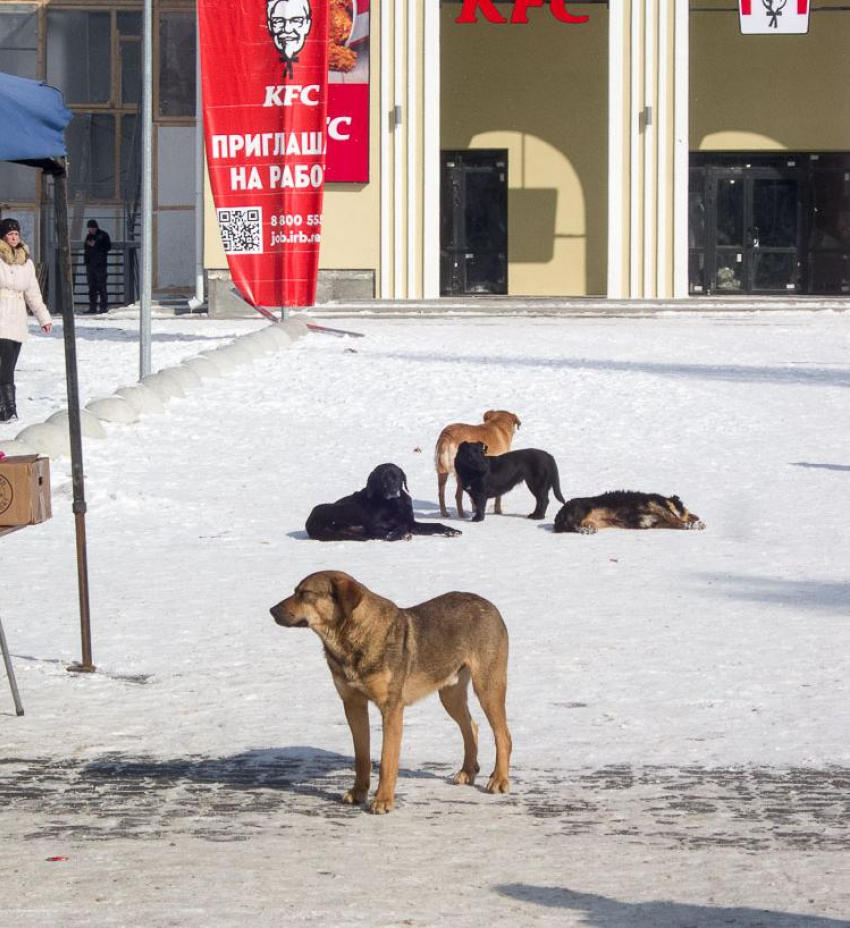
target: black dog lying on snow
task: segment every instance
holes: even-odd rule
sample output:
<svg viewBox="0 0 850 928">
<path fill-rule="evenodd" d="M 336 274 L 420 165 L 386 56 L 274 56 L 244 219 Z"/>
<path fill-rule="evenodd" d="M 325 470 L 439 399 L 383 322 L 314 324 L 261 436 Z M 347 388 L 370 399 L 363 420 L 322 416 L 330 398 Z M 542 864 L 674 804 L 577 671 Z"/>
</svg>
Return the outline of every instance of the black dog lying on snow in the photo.
<svg viewBox="0 0 850 928">
<path fill-rule="evenodd" d="M 527 517 L 531 519 L 544 519 L 549 501 L 549 490 L 552 489 L 556 498 L 563 503 L 564 499 L 560 490 L 558 469 L 554 458 L 547 452 L 537 449 L 521 449 L 490 457 L 486 456 L 487 446 L 481 442 L 461 442 L 454 461 L 454 467 L 464 489 L 470 496 L 476 511 L 472 521 L 484 521 L 487 499 L 504 495 L 523 480 L 536 499 L 535 510 Z"/>
<path fill-rule="evenodd" d="M 368 477 L 366 487 L 333 503 L 316 505 L 306 521 L 306 531 L 311 538 L 322 541 L 351 540 L 382 540 L 393 541 L 407 538 L 414 534 L 455 536 L 461 534 L 458 530 L 437 523 L 427 524 L 416 522 L 404 472 L 396 464 L 386 463 L 375 468 Z"/>
<path fill-rule="evenodd" d="M 607 492 L 595 497 L 570 499 L 555 516 L 554 533 L 574 532 L 584 534 L 592 534 L 603 528 L 638 529 L 660 528 L 702 530 L 706 526 L 697 516 L 689 512 L 678 496 L 665 497 L 658 494 L 619 490 Z"/>
</svg>

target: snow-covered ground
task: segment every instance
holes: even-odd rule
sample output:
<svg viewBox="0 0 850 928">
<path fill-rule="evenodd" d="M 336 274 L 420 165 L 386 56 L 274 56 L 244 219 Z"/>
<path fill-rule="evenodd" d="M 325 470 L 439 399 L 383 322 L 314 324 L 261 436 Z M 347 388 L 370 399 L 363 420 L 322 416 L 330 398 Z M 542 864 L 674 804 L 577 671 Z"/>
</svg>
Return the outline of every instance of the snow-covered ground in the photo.
<svg viewBox="0 0 850 928">
<path fill-rule="evenodd" d="M 835 928 L 850 925 L 850 531 L 850 313 L 674 314 L 645 319 L 335 319 L 327 324 L 365 333 L 361 340 L 315 334 L 212 382 L 132 426 L 107 425 L 109 438 L 84 442 L 94 675 L 69 674 L 65 665 L 81 656 L 69 461 L 51 461 L 54 519 L 0 539 L 0 609 L 27 715 L 18 719 L 0 675 L 0 924 L 1 928 L 324 926 L 594 926 L 598 928 Z M 306 573 L 343 569 L 380 594 L 406 606 L 449 590 L 477 591 L 500 607 L 511 636 L 508 712 L 514 743 L 511 795 L 502 798 L 449 784 L 462 754 L 459 735 L 434 696 L 407 711 L 396 812 L 377 818 L 338 802 L 353 776 L 351 738 L 315 635 L 276 627 L 268 612 Z M 438 519 L 432 447 L 441 428 L 451 421 L 475 422 L 487 408 L 510 409 L 523 419 L 513 447 L 541 447 L 556 456 L 566 498 L 622 488 L 677 495 L 708 524 L 705 532 L 601 532 L 596 536 L 553 535 L 554 500 L 543 524 L 526 520 L 533 499 L 523 487 L 505 497 L 505 515 L 462 526 L 463 536 L 394 543 L 316 543 L 302 531 L 311 507 L 362 487 L 373 466 L 391 460 L 405 469 L 420 519 Z M 77 322 L 82 402 L 136 381 L 138 331 L 132 321 L 97 318 Z M 25 344 L 18 372 L 20 423 L 0 424 L 0 441 L 65 405 L 61 325 Z M 263 320 L 162 319 L 154 321 L 154 370 L 263 326 Z M 474 704 L 482 729 L 482 774 L 493 764 L 492 736 Z M 380 747 L 379 717 L 373 712 L 373 759 Z"/>
</svg>

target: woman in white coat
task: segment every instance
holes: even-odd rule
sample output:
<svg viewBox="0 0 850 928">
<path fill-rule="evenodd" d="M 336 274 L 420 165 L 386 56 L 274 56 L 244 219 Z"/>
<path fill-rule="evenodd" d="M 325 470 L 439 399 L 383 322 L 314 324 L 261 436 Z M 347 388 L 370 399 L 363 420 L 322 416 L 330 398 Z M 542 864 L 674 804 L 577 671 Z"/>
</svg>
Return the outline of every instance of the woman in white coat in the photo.
<svg viewBox="0 0 850 928">
<path fill-rule="evenodd" d="M 0 422 L 17 418 L 14 375 L 21 347 L 28 334 L 27 307 L 33 312 L 43 332 L 48 333 L 52 330 L 51 317 L 44 303 L 38 284 L 34 265 L 20 236 L 20 224 L 14 218 L 0 219 Z"/>
</svg>

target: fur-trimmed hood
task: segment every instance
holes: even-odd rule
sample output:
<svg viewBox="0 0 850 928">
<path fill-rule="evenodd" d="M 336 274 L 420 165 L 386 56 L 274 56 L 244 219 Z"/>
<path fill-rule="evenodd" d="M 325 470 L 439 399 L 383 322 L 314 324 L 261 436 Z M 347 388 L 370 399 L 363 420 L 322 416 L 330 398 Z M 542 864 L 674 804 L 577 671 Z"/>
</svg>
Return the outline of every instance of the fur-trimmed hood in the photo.
<svg viewBox="0 0 850 928">
<path fill-rule="evenodd" d="M 24 265 L 29 258 L 29 252 L 25 244 L 22 242 L 14 249 L 4 240 L 0 238 L 0 260 L 9 265 Z"/>
</svg>

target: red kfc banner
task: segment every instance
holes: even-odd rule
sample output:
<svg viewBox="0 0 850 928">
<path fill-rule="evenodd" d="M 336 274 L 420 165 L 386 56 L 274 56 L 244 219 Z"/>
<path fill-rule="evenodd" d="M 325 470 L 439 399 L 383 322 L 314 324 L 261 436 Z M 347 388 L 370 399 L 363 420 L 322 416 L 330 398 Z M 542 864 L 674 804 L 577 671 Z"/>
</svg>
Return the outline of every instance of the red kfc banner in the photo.
<svg viewBox="0 0 850 928">
<path fill-rule="evenodd" d="M 326 155 L 329 0 L 198 0 L 205 140 L 209 175 L 223 244 L 233 281 L 248 303 L 256 307 L 310 306 L 315 302 L 322 223 L 322 200 Z"/>
<path fill-rule="evenodd" d="M 370 0 L 330 0 L 328 112 L 326 182 L 369 182 L 370 10 Z"/>
</svg>

